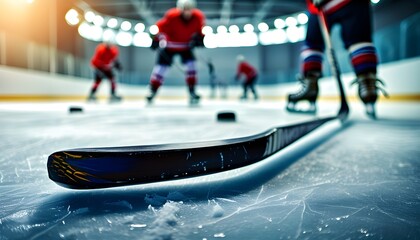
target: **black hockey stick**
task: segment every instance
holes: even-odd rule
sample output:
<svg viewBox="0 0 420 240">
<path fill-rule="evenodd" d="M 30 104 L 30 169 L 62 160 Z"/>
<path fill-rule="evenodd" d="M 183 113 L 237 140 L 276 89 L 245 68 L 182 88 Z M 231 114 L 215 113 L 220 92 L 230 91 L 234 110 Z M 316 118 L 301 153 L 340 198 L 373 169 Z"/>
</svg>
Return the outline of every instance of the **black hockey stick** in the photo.
<svg viewBox="0 0 420 240">
<path fill-rule="evenodd" d="M 338 84 L 339 91 L 341 98 L 341 108 L 337 116 L 343 121 L 347 118 L 349 112 L 349 108 L 347 102 L 341 78 L 341 73 L 335 53 L 334 49 L 332 45 L 330 34 L 325 16 L 324 12 L 320 10 L 318 17 L 326 49 L 328 61 L 329 61 L 332 74 L 335 78 Z"/>
<path fill-rule="evenodd" d="M 140 146 L 101 148 L 87 148 L 67 150 L 56 152 L 49 156 L 47 166 L 50 179 L 67 188 L 82 189 L 91 189 L 124 186 L 199 176 L 225 171 L 253 164 L 270 156 L 291 144 L 325 123 L 335 119 L 345 120 L 349 111 L 339 75 L 336 75 L 341 97 L 341 108 L 336 116 L 322 118 L 287 126 L 276 127 L 259 134 L 246 137 L 226 140 L 191 143 L 171 144 Z M 320 23 L 325 25 L 325 20 Z M 325 36 L 330 36 L 327 31 Z M 333 66 L 338 69 L 337 65 Z"/>
</svg>

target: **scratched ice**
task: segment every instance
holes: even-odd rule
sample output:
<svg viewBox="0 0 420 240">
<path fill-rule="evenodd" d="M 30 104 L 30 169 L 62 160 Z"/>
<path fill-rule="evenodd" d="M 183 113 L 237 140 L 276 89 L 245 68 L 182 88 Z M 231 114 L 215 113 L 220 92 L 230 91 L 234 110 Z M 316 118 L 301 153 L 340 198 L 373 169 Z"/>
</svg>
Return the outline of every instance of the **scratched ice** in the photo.
<svg viewBox="0 0 420 240">
<path fill-rule="evenodd" d="M 353 103 L 349 121 L 343 127 L 337 122 L 330 123 L 265 161 L 237 170 L 196 178 L 121 188 L 90 191 L 78 191 L 65 189 L 50 181 L 47 175 L 46 164 L 48 155 L 57 150 L 80 147 L 133 145 L 213 140 L 245 136 L 261 132 L 272 126 L 305 120 L 311 117 L 287 115 L 283 110 L 284 103 L 272 102 L 247 103 L 225 102 L 204 102 L 198 108 L 189 108 L 182 102 L 164 103 L 156 106 L 142 107 L 142 103 L 82 105 L 85 111 L 80 114 L 69 114 L 67 103 L 47 104 L 0 104 L 0 197 L 0 239 L 232 239 L 419 239 L 420 232 L 420 105 L 405 103 L 381 103 L 378 107 L 379 120 L 371 121 L 366 118 L 360 104 Z M 218 110 L 235 110 L 238 121 L 234 123 L 216 122 L 215 117 Z M 335 109 L 332 103 L 322 103 L 320 109 Z M 221 165 L 229 161 L 220 156 Z"/>
</svg>

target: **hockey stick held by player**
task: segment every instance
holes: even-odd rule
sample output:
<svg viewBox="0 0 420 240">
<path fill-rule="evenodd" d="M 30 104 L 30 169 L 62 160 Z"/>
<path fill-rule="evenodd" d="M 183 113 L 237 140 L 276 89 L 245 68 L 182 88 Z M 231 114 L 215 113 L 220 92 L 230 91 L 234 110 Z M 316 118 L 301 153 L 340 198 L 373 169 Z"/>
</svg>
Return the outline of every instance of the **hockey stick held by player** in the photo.
<svg viewBox="0 0 420 240">
<path fill-rule="evenodd" d="M 309 17 L 307 35 L 305 40 L 305 44 L 301 52 L 301 74 L 299 78 L 301 85 L 301 89 L 294 93 L 288 95 L 288 103 L 286 109 L 291 112 L 297 112 L 296 104 L 301 101 L 306 101 L 310 102 L 310 108 L 305 112 L 312 113 L 316 112 L 316 101 L 318 97 L 318 81 L 322 76 L 322 65 L 325 46 L 318 18 L 319 11 L 322 11 L 328 23 L 328 31 L 334 24 L 340 24 L 342 28 L 342 32 L 341 36 L 345 47 L 348 51 L 356 78 L 355 83 L 358 83 L 358 91 L 359 97 L 366 106 L 366 111 L 369 117 L 376 119 L 375 106 L 378 96 L 378 91 L 382 90 L 382 81 L 379 81 L 376 76 L 377 72 L 378 58 L 376 53 L 376 49 L 372 42 L 372 33 L 371 8 L 369 0 L 351 0 L 315 1 L 307 0 L 310 15 Z"/>
</svg>

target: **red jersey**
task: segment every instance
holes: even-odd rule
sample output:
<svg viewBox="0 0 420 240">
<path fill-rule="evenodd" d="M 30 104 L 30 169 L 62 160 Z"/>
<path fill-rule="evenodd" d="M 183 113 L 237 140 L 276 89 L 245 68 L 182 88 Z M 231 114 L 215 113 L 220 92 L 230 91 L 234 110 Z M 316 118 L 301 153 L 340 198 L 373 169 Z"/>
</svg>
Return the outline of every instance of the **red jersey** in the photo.
<svg viewBox="0 0 420 240">
<path fill-rule="evenodd" d="M 237 76 L 240 76 L 242 74 L 246 75 L 247 80 L 248 80 L 256 76 L 257 74 L 257 70 L 252 66 L 248 63 L 244 61 L 240 62 L 237 69 Z"/>
<path fill-rule="evenodd" d="M 202 29 L 205 24 L 205 16 L 200 10 L 196 9 L 192 9 L 192 17 L 188 20 L 184 20 L 182 17 L 182 11 L 177 8 L 173 8 L 168 10 L 163 18 L 159 20 L 156 24 L 158 26 L 159 30 L 160 37 L 165 37 L 167 41 L 167 48 L 172 49 L 185 49 L 189 48 L 189 43 L 194 35 L 202 35 Z"/>
<path fill-rule="evenodd" d="M 94 55 L 91 60 L 91 63 L 94 67 L 99 68 L 108 68 L 110 64 L 114 62 L 117 59 L 119 52 L 117 47 L 112 45 L 108 47 L 106 44 L 100 43 L 97 47 Z"/>
<path fill-rule="evenodd" d="M 353 0 L 328 0 L 326 4 L 322 6 L 322 9 L 325 14 L 329 14 L 334 12 L 338 10 Z M 318 8 L 314 6 L 311 0 L 307 0 L 308 9 L 311 14 L 318 14 Z"/>
</svg>

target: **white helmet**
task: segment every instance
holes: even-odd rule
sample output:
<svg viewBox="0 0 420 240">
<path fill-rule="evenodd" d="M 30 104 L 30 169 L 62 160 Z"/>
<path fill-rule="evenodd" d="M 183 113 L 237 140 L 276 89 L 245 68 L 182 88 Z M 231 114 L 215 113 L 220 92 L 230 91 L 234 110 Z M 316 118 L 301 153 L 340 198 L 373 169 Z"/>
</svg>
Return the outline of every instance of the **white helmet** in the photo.
<svg viewBox="0 0 420 240">
<path fill-rule="evenodd" d="M 192 9 L 196 7 L 196 3 L 195 0 L 178 0 L 177 3 L 177 8 L 181 9 L 182 10 L 188 9 Z"/>
<path fill-rule="evenodd" d="M 237 61 L 239 62 L 243 62 L 245 59 L 246 58 L 242 55 L 238 55 L 237 57 Z"/>
</svg>

